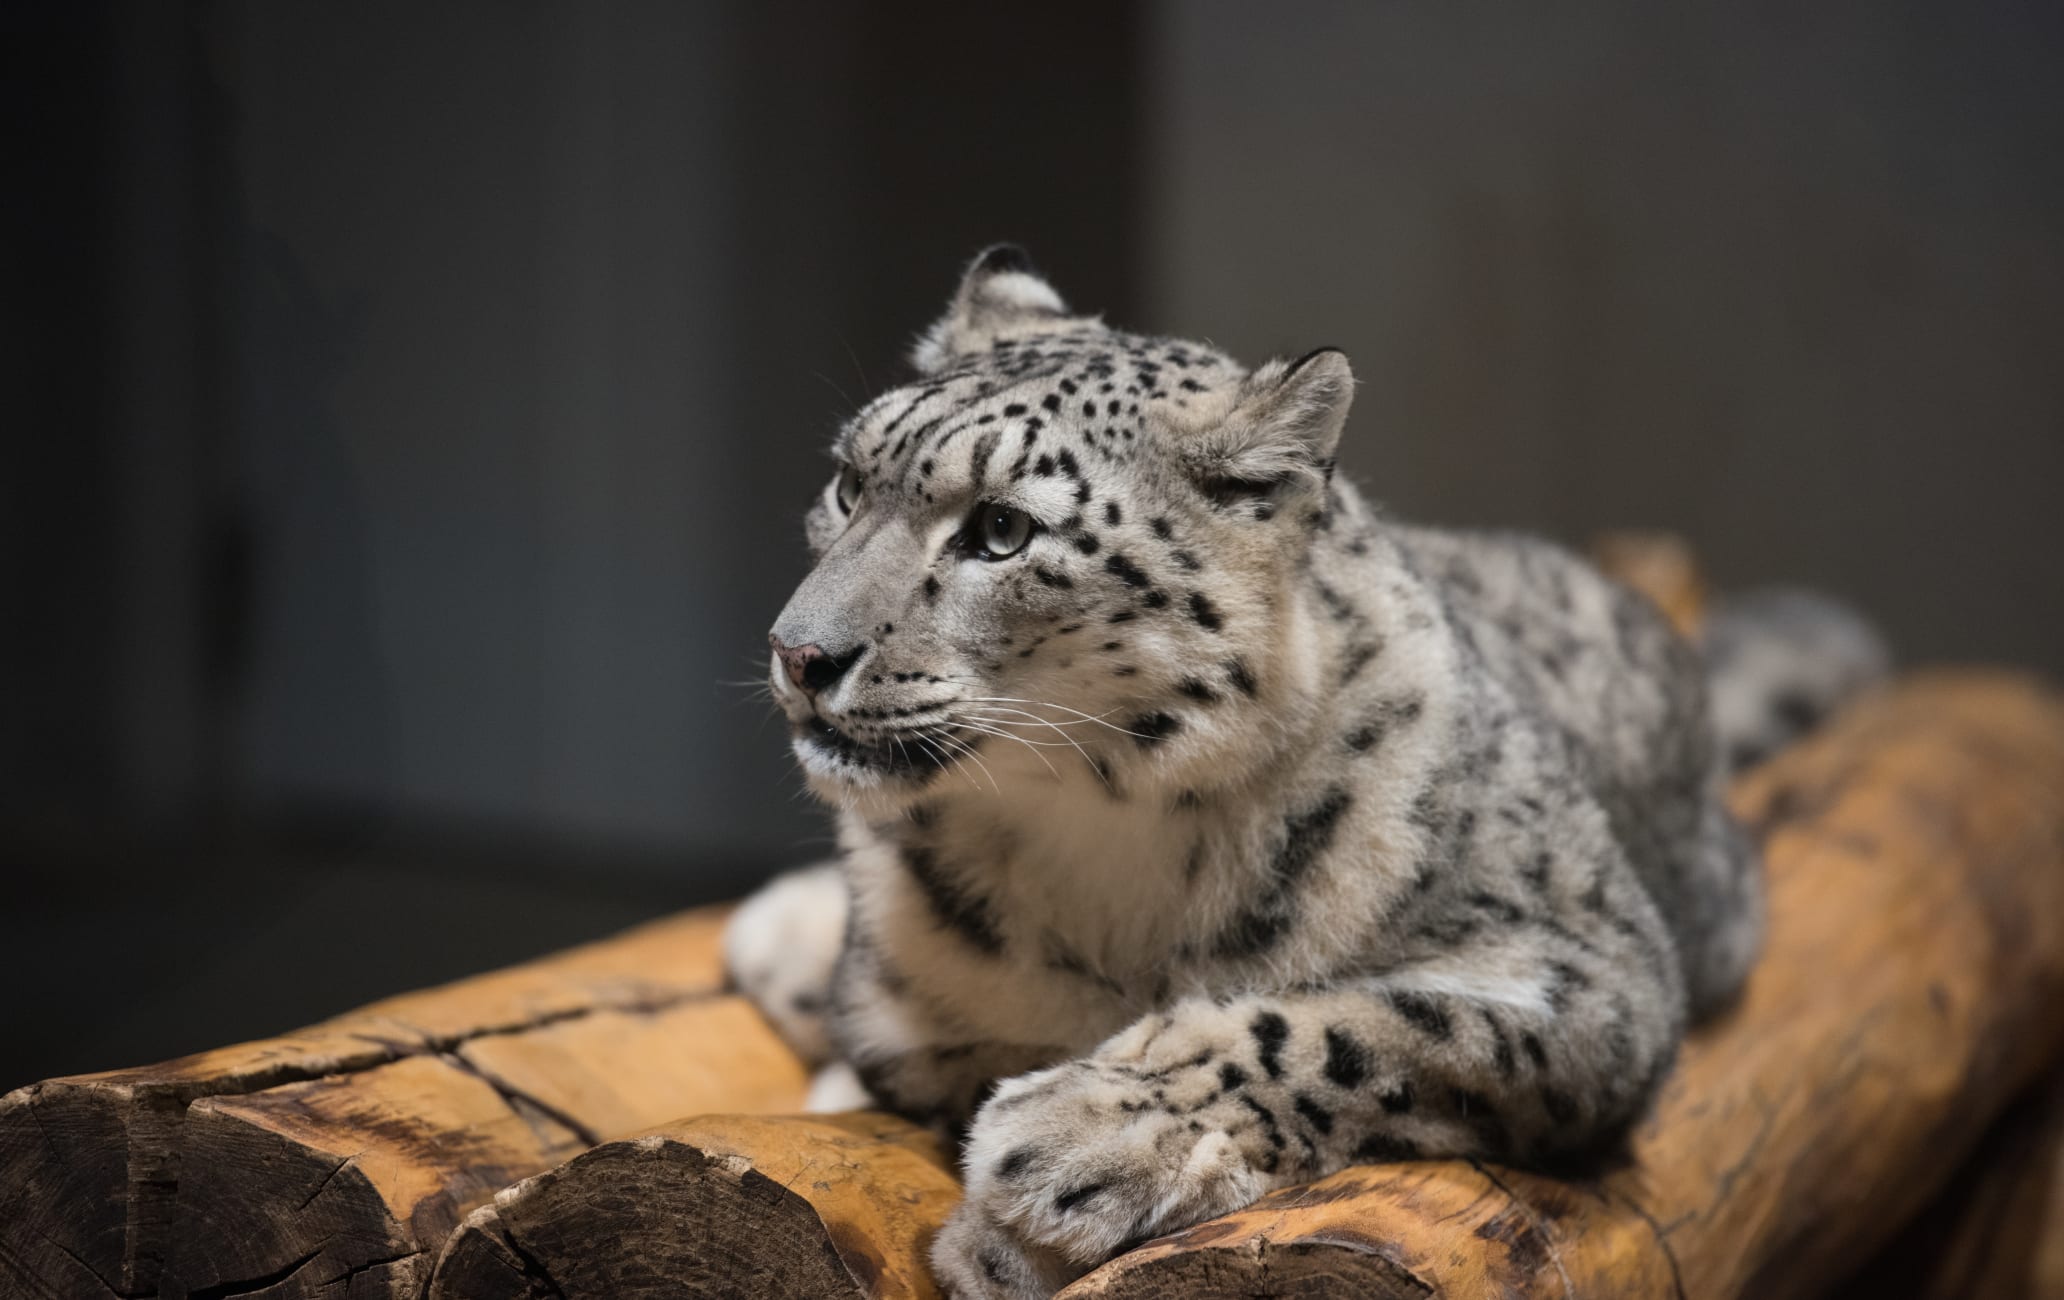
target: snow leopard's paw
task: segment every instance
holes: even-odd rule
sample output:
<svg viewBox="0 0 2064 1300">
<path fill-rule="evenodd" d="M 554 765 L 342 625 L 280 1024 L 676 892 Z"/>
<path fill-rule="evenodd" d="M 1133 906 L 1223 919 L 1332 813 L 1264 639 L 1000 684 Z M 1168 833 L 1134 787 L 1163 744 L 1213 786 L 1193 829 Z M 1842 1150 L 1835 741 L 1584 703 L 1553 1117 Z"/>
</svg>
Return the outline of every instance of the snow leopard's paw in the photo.
<svg viewBox="0 0 2064 1300">
<path fill-rule="evenodd" d="M 942 1293 L 951 1300 L 1045 1300 L 1087 1270 L 1073 1265 L 1052 1251 L 1034 1247 L 986 1215 L 977 1204 L 965 1201 L 935 1238 L 930 1251 L 934 1278 Z"/>
<path fill-rule="evenodd" d="M 784 1039 L 805 1061 L 818 1065 L 833 1055 L 826 1023 L 831 982 L 842 944 L 848 905 L 847 887 L 837 864 L 824 864 L 778 876 L 743 903 L 726 924 L 723 939 L 724 965 L 733 984 L 760 1009 Z"/>
<path fill-rule="evenodd" d="M 1251 1161 L 1249 1147 L 1225 1126 L 1221 1095 L 1207 1069 L 1147 1071 L 1088 1058 L 1007 1081 L 981 1110 L 970 1131 L 964 1162 L 968 1181 L 957 1238 L 995 1245 L 995 1236 L 980 1233 L 982 1225 L 996 1225 L 1030 1250 L 1050 1253 L 1084 1271 L 1138 1241 L 1174 1231 L 1249 1204 L 1272 1184 Z"/>
</svg>

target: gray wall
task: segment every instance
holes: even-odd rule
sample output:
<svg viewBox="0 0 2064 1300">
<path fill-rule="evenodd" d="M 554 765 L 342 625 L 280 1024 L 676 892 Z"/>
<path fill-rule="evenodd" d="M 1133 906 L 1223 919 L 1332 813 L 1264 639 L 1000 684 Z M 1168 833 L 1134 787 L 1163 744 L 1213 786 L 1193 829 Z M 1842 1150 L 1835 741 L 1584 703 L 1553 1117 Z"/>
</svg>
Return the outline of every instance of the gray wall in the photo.
<svg viewBox="0 0 2064 1300">
<path fill-rule="evenodd" d="M 645 846 L 689 838 L 715 856 L 780 835 L 761 787 L 780 776 L 734 752 L 739 696 L 719 682 L 749 675 L 751 643 L 735 634 L 765 603 L 733 562 L 740 525 L 721 493 L 771 430 L 751 426 L 728 364 L 727 267 L 735 253 L 725 155 L 730 114 L 727 13 L 720 6 L 412 6 L 400 11 L 246 5 L 220 27 L 215 63 L 234 116 L 230 155 L 237 175 L 236 452 L 261 544 L 251 680 L 236 739 L 237 779 L 263 805 L 310 799 Z"/>
<path fill-rule="evenodd" d="M 1155 7 L 1151 313 L 1155 325 L 1208 334 L 1246 356 L 1332 344 L 1348 348 L 1362 381 L 1343 462 L 1379 498 L 1424 519 L 1540 528 L 1571 538 L 1608 525 L 1661 524 L 1685 531 L 1723 582 L 1805 580 L 1852 596 L 1888 625 L 1908 658 L 2023 661 L 2064 672 L 2064 547 L 2057 520 L 2064 479 L 2064 226 L 2064 9 L 2031 4 L 1981 3 L 1414 5 L 1169 0 Z"/>
</svg>

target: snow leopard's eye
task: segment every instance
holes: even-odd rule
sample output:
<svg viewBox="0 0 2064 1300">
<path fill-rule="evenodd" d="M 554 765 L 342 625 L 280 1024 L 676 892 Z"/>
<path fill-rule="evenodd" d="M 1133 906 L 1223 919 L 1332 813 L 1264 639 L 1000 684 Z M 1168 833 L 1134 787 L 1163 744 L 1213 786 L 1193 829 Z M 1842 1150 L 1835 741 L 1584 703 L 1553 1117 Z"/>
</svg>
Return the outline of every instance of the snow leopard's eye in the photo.
<svg viewBox="0 0 2064 1300">
<path fill-rule="evenodd" d="M 843 512 L 850 514 L 857 506 L 864 484 L 862 477 L 855 467 L 849 465 L 842 467 L 836 485 L 836 497 L 838 505 Z"/>
<path fill-rule="evenodd" d="M 1020 551 L 1029 539 L 1034 527 L 1031 517 L 1022 511 L 1011 507 L 986 502 L 978 505 L 963 533 L 969 553 L 984 560 L 1002 560 Z"/>
</svg>

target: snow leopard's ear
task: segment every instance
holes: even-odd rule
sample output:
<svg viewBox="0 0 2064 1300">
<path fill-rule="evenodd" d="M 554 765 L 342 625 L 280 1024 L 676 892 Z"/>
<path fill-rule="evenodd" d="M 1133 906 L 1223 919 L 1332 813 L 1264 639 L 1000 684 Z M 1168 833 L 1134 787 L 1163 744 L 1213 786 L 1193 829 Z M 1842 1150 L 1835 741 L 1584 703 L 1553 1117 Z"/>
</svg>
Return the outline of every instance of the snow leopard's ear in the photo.
<svg viewBox="0 0 2064 1300">
<path fill-rule="evenodd" d="M 951 365 L 958 355 L 987 348 L 996 336 L 1035 322 L 1065 317 L 1067 310 L 1059 294 L 1035 272 L 1026 251 L 1014 245 L 998 243 L 982 251 L 969 266 L 945 315 L 926 332 L 914 347 L 911 360 L 921 374 L 933 374 Z"/>
<path fill-rule="evenodd" d="M 1346 354 L 1335 348 L 1321 348 L 1295 360 L 1273 359 L 1254 369 L 1231 394 L 1228 408 L 1183 442 L 1183 456 L 1192 474 L 1213 498 L 1233 499 L 1269 495 L 1279 487 L 1322 488 L 1332 472 L 1335 451 L 1353 398 L 1355 382 Z"/>
</svg>

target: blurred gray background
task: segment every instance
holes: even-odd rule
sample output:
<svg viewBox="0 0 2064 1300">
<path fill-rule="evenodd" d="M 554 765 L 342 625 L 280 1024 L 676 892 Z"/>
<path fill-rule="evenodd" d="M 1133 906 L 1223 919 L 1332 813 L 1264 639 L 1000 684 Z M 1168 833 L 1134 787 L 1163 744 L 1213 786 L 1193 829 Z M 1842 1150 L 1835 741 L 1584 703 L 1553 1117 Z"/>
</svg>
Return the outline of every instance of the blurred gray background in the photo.
<svg viewBox="0 0 2064 1300">
<path fill-rule="evenodd" d="M 0 16 L 10 140 L 1 494 L 0 975 L 33 992 L 0 1010 L 0 1090 L 44 1074 L 128 1064 L 280 1030 L 388 992 L 504 963 L 675 907 L 727 896 L 826 847 L 826 823 L 791 776 L 780 730 L 741 685 L 761 675 L 765 628 L 805 564 L 798 523 L 837 420 L 886 383 L 976 247 L 1024 242 L 1074 303 L 1133 326 L 1209 337 L 1244 356 L 1343 345 L 1364 381 L 1344 458 L 1351 473 L 1402 514 L 1582 536 L 1611 525 L 1682 531 L 1724 585 L 1798 579 L 1850 595 L 1884 623 L 1908 660 L 1990 660 L 2064 672 L 2064 92 L 2064 11 L 2035 3 L 1268 5 L 1199 0 L 1009 8 L 931 4 L 16 4 Z"/>
</svg>

